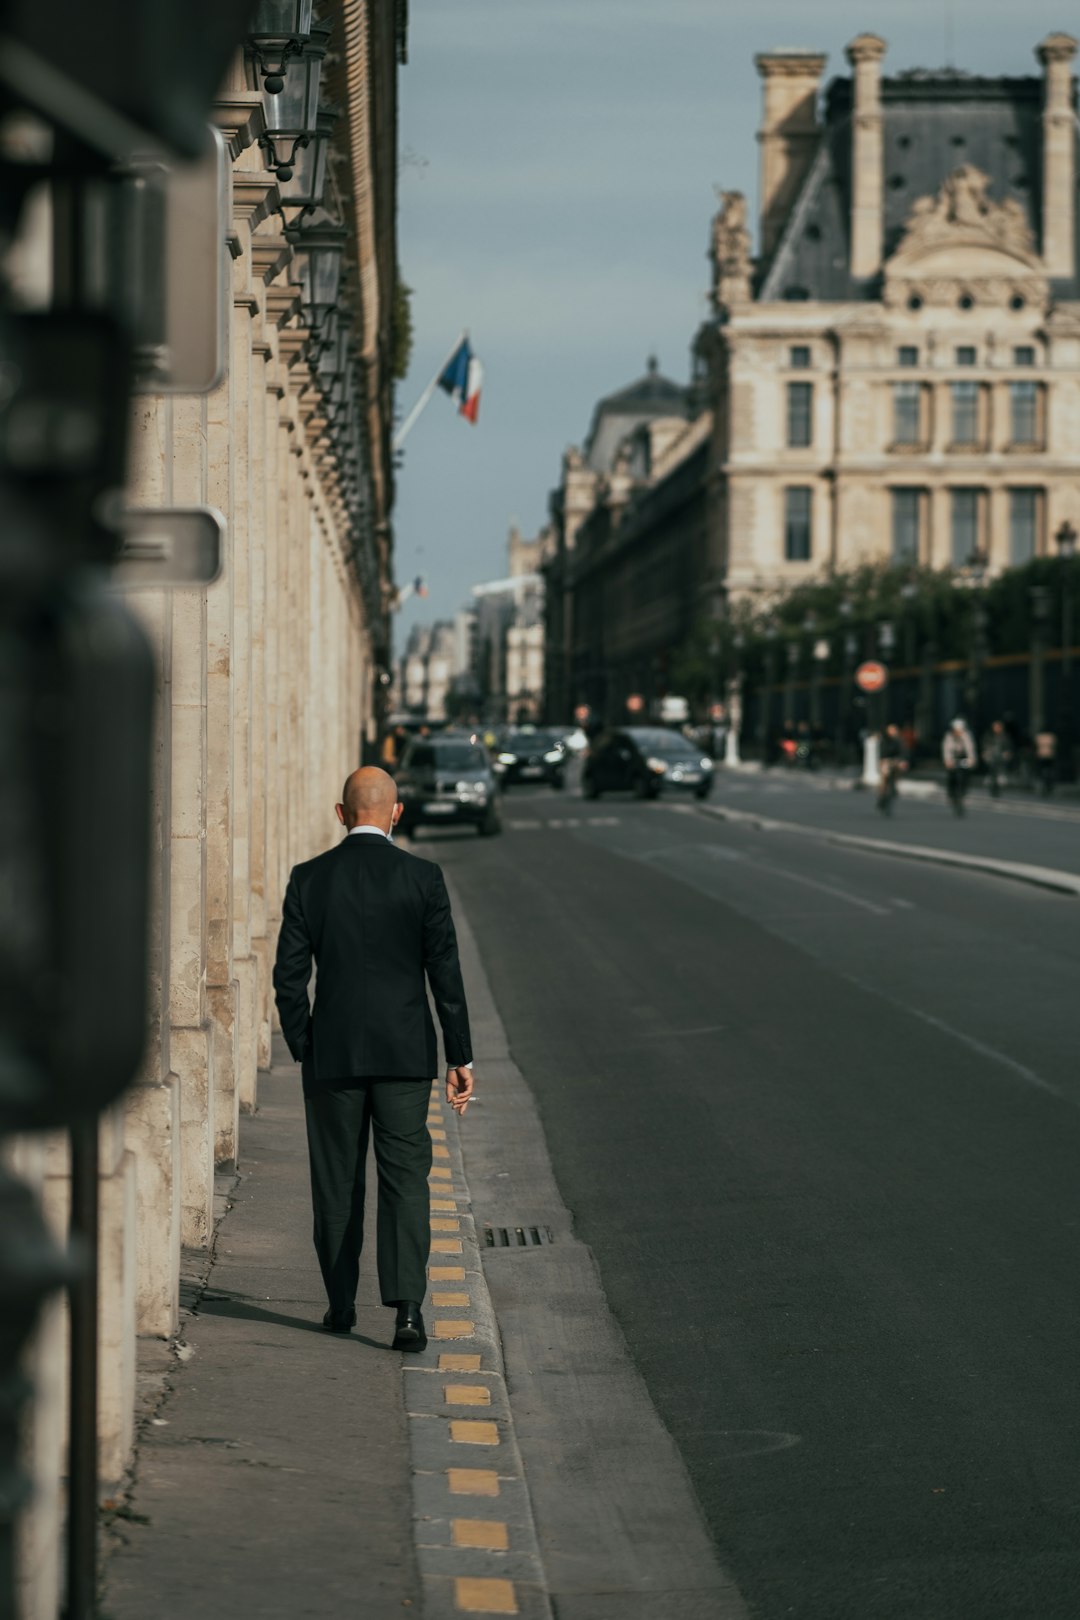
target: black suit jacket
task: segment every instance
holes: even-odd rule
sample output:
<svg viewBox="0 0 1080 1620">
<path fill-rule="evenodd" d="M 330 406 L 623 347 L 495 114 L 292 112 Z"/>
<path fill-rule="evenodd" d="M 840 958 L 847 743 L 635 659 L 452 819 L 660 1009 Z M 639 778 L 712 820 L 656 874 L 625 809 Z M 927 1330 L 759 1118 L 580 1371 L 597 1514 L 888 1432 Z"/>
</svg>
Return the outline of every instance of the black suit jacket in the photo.
<svg viewBox="0 0 1080 1620">
<path fill-rule="evenodd" d="M 449 899 L 440 867 L 402 851 L 380 836 L 365 833 L 348 836 L 337 847 L 293 869 L 285 897 L 273 979 L 282 1030 L 293 1058 L 304 1063 L 305 1076 L 319 1082 L 375 1077 L 432 1078 L 439 1072 L 436 1038 L 425 989 L 425 974 L 442 1028 L 447 1064 L 455 1067 L 472 1060 L 467 1008 Z M 308 990 L 313 958 L 317 968 L 314 1007 L 309 1011 Z"/>
</svg>

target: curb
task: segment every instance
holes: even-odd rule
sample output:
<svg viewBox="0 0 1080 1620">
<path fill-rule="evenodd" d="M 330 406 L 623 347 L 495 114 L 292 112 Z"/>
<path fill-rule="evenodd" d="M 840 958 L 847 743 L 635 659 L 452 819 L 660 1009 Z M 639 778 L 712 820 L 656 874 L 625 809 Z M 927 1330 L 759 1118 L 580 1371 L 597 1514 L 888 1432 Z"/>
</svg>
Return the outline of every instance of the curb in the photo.
<svg viewBox="0 0 1080 1620">
<path fill-rule="evenodd" d="M 456 1119 L 442 1097 L 442 1082 L 434 1082 L 428 1118 L 433 1140 L 433 1164 L 430 1178 L 432 1250 L 429 1266 L 429 1342 L 422 1354 L 402 1356 L 402 1388 L 412 1462 L 414 1538 L 426 1620 L 446 1620 L 463 1615 L 512 1614 L 531 1620 L 553 1620 L 528 1492 L 514 1429 L 496 1318 L 484 1276 Z"/>
<path fill-rule="evenodd" d="M 1080 875 L 1040 866 L 904 843 L 833 831 L 775 819 L 756 812 L 741 811 L 714 805 L 697 805 L 698 812 L 735 823 L 749 824 L 763 830 L 795 833 L 825 842 L 923 862 L 981 872 L 1054 892 L 1080 897 Z"/>
</svg>

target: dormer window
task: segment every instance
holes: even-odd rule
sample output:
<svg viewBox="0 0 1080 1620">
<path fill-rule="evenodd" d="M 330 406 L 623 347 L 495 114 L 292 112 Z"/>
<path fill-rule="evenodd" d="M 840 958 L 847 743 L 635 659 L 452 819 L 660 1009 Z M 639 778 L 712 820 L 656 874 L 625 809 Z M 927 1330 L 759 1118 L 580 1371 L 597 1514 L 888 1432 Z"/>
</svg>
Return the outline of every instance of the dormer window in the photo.
<svg viewBox="0 0 1080 1620">
<path fill-rule="evenodd" d="M 809 369 L 811 365 L 811 351 L 808 345 L 798 345 L 789 348 L 789 368 L 794 369 Z"/>
</svg>

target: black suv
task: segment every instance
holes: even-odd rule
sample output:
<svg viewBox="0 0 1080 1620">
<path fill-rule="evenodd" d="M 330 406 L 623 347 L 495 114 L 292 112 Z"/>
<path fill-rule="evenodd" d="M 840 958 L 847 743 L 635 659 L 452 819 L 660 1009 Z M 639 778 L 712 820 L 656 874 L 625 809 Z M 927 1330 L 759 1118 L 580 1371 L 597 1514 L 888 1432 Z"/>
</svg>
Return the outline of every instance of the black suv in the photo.
<svg viewBox="0 0 1080 1620">
<path fill-rule="evenodd" d="M 491 835 L 501 830 L 497 801 L 498 785 L 485 747 L 465 737 L 436 737 L 410 741 L 397 772 L 398 792 L 404 808 L 399 826 L 405 834 L 422 825 L 473 824 L 480 835 Z"/>
<path fill-rule="evenodd" d="M 541 730 L 508 731 L 500 740 L 495 750 L 494 768 L 503 786 L 522 781 L 545 781 L 558 790 L 563 787 L 567 756 L 563 743 L 555 734 Z"/>
<path fill-rule="evenodd" d="M 605 791 L 632 791 L 640 798 L 655 798 L 664 790 L 692 791 L 698 799 L 706 797 L 712 788 L 713 762 L 680 733 L 662 728 L 633 727 L 602 733 L 591 743 L 583 765 L 582 791 L 585 798 L 596 799 Z"/>
</svg>

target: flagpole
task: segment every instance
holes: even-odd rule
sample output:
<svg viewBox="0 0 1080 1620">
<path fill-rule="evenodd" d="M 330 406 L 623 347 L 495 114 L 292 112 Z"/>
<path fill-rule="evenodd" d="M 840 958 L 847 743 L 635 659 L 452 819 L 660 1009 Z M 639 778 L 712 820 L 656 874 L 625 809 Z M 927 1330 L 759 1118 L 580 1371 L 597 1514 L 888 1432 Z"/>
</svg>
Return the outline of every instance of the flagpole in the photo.
<svg viewBox="0 0 1080 1620">
<path fill-rule="evenodd" d="M 442 363 L 438 367 L 433 377 L 404 421 L 392 440 L 392 449 L 396 452 L 400 447 L 433 396 L 443 372 L 468 336 L 466 329 L 455 342 Z"/>
</svg>

